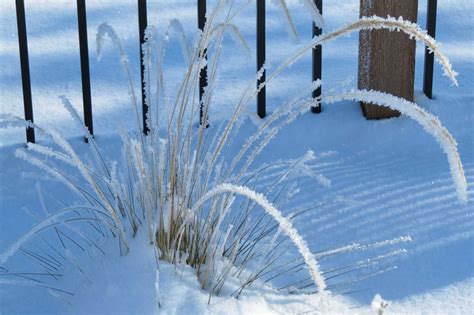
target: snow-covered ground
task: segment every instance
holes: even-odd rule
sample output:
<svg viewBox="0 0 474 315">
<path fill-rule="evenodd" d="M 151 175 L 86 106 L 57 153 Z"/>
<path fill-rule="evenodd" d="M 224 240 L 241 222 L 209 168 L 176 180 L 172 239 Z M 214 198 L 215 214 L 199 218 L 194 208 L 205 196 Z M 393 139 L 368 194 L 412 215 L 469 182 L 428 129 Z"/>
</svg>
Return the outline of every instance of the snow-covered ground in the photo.
<svg viewBox="0 0 474 315">
<path fill-rule="evenodd" d="M 321 261 L 322 270 L 349 264 L 357 260 L 386 254 L 404 248 L 406 254 L 384 261 L 379 270 L 398 267 L 361 281 L 349 283 L 351 279 L 361 279 L 362 274 L 327 281 L 335 297 L 330 301 L 321 301 L 319 295 L 289 296 L 258 285 L 248 291 L 239 300 L 215 296 L 208 305 L 208 294 L 200 289 L 192 271 L 185 267 L 176 269 L 164 263 L 160 264 L 158 276 L 152 248 L 146 246 L 141 236 L 134 240 L 129 256 L 120 257 L 114 239 L 103 240 L 101 244 L 107 255 L 75 254 L 79 263 L 61 266 L 59 280 L 49 283 L 74 295 L 33 287 L 12 285 L 6 281 L 19 278 L 6 275 L 7 269 L 0 269 L 0 313 L 151 313 L 160 311 L 164 314 L 235 313 L 309 313 L 319 311 L 338 313 L 370 313 L 370 303 L 375 293 L 392 302 L 387 312 L 410 313 L 470 314 L 474 308 L 474 204 L 472 200 L 474 173 L 474 34 L 474 5 L 471 0 L 445 0 L 439 2 L 437 36 L 443 50 L 459 73 L 459 87 L 452 87 L 437 65 L 435 71 L 434 100 L 426 99 L 421 92 L 424 48 L 417 46 L 416 102 L 439 118 L 456 139 L 468 182 L 469 202 L 464 205 L 457 200 L 446 159 L 438 144 L 415 122 L 405 117 L 381 121 L 365 121 L 357 104 L 350 101 L 324 107 L 321 115 L 305 114 L 288 126 L 262 154 L 257 163 L 300 156 L 310 148 L 316 152 L 317 158 L 311 166 L 332 181 L 331 187 L 321 187 L 311 179 L 297 178 L 302 191 L 288 202 L 288 208 L 320 203 L 324 206 L 296 218 L 293 223 L 314 251 L 358 242 L 367 243 L 409 235 L 413 241 L 357 255 L 338 256 Z M 55 128 L 68 137 L 79 152 L 85 154 L 87 147 L 57 97 L 66 94 L 80 110 L 82 101 L 75 1 L 57 0 L 26 0 L 26 7 L 35 120 L 38 124 Z M 121 38 L 132 65 L 137 91 L 139 87 L 138 34 L 136 0 L 111 1 L 87 0 L 92 91 L 96 140 L 111 157 L 118 153 L 117 124 L 132 126 L 134 122 L 126 82 L 116 51 L 108 45 L 100 62 L 94 58 L 95 33 L 99 24 L 108 20 Z M 66 189 L 24 161 L 16 159 L 13 152 L 24 144 L 24 131 L 20 129 L 0 130 L 0 252 L 37 222 L 25 209 L 38 214 L 42 213 L 35 183 L 40 182 L 50 212 L 71 202 Z M 1 1 L 0 66 L 0 112 L 22 116 L 22 96 L 14 0 Z M 225 43 L 219 92 L 210 110 L 211 126 L 226 117 L 235 96 L 255 73 L 255 53 L 248 54 L 229 39 Z M 324 46 L 323 92 L 355 87 L 357 74 L 357 34 Z M 285 72 L 267 88 L 268 108 L 270 112 L 301 88 L 311 78 L 310 65 L 311 59 L 310 54 Z M 171 18 L 178 18 L 192 37 L 196 23 L 195 1 L 149 0 L 149 23 L 164 29 Z M 267 10 L 267 56 L 273 68 L 299 47 L 288 34 L 281 12 L 269 4 Z M 358 1 L 324 1 L 325 30 L 332 30 L 358 18 Z M 171 82 L 181 74 L 183 63 L 178 40 L 172 38 L 167 54 L 165 74 Z M 298 1 L 289 1 L 302 42 L 310 37 L 310 18 Z M 248 43 L 255 43 L 255 9 L 250 5 L 236 20 Z M 259 122 L 251 108 L 239 136 L 244 137 L 254 131 Z M 8 266 L 12 272 L 30 272 L 23 260 L 14 257 Z M 425 2 L 420 4 L 419 23 L 425 24 Z M 264 180 L 257 189 L 263 190 Z"/>
</svg>

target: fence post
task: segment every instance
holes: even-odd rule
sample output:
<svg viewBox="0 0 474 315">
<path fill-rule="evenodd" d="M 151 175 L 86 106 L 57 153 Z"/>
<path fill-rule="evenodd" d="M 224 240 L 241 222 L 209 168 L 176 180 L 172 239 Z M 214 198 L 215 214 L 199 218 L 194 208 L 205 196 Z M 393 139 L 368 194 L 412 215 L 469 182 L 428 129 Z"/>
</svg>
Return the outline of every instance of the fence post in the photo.
<svg viewBox="0 0 474 315">
<path fill-rule="evenodd" d="M 322 79 L 322 46 L 320 45 L 313 48 L 312 53 L 312 80 L 315 81 Z M 312 26 L 312 32 L 313 38 L 322 34 L 322 29 L 316 26 L 316 25 L 313 21 Z M 313 0 L 316 6 L 322 15 L 323 11 L 323 0 Z M 321 113 L 322 109 L 320 102 L 317 106 L 311 106 L 311 112 L 316 113 Z M 312 92 L 312 97 L 316 99 L 321 96 L 321 86 Z"/>
<path fill-rule="evenodd" d="M 432 99 L 433 80 L 434 70 L 434 54 L 429 51 L 428 47 L 425 47 L 424 73 L 423 82 L 423 92 L 428 98 Z M 426 26 L 428 34 L 429 35 L 434 38 L 436 34 L 436 27 L 437 5 L 437 0 L 428 0 L 427 9 L 427 22 Z"/>
<path fill-rule="evenodd" d="M 149 132 L 149 128 L 147 120 L 148 110 L 148 106 L 145 100 L 146 100 L 145 89 L 146 89 L 144 76 L 145 74 L 145 66 L 143 62 L 144 54 L 142 46 L 145 41 L 145 32 L 147 25 L 147 4 L 146 0 L 138 0 L 138 14 L 139 22 L 140 50 L 141 80 L 142 110 L 143 128 L 143 132 L 146 136 Z"/>
<path fill-rule="evenodd" d="M 19 49 L 21 69 L 22 84 L 24 108 L 24 112 L 25 120 L 33 122 L 33 111 L 31 89 L 30 75 L 28 49 L 26 23 L 24 1 L 22 0 L 16 0 L 15 5 L 16 3 L 17 26 L 18 32 Z M 26 138 L 27 142 L 35 143 L 35 133 L 33 128 L 27 126 L 26 133 Z"/>
<path fill-rule="evenodd" d="M 93 129 L 92 106 L 91 96 L 90 73 L 89 63 L 88 44 L 87 26 L 86 11 L 86 5 L 85 0 L 77 0 L 78 27 L 80 51 L 81 73 L 82 84 L 83 100 L 84 122 L 85 125 L 88 129 L 90 134 L 93 135 Z M 88 142 L 87 136 L 84 141 Z"/>
<path fill-rule="evenodd" d="M 415 64 L 416 41 L 402 32 L 392 32 L 388 30 L 378 29 L 380 30 L 362 30 L 359 34 L 358 89 L 375 90 L 392 94 L 413 102 L 414 94 Z M 360 0 L 360 17 L 376 15 L 382 17 L 393 16 L 397 17 L 402 16 L 406 21 L 417 22 L 418 0 L 403 1 L 397 0 Z M 400 116 L 400 112 L 393 110 L 388 107 L 361 102 L 362 112 L 367 119 L 382 119 Z"/>
<path fill-rule="evenodd" d="M 200 115 L 200 125 L 204 125 L 208 128 L 208 116 L 204 117 L 205 113 L 204 112 L 204 106 L 203 99 L 205 88 L 208 84 L 207 71 L 207 65 L 200 70 L 199 81 L 199 93 Z M 206 19 L 206 10 L 207 12 L 206 4 L 206 0 L 198 0 L 197 4 L 198 24 L 198 28 L 203 32 L 205 27 Z M 207 59 L 207 51 L 204 49 L 202 57 Z"/>
<path fill-rule="evenodd" d="M 265 15 L 265 0 L 257 0 L 257 16 L 256 20 L 257 30 L 256 42 L 257 50 L 257 71 L 261 70 L 265 63 L 266 56 Z M 257 113 L 260 118 L 264 118 L 266 115 L 266 86 L 263 86 L 258 93 L 257 98 Z M 257 81 L 257 88 L 266 81 L 266 71 L 264 70 L 261 76 Z"/>
</svg>

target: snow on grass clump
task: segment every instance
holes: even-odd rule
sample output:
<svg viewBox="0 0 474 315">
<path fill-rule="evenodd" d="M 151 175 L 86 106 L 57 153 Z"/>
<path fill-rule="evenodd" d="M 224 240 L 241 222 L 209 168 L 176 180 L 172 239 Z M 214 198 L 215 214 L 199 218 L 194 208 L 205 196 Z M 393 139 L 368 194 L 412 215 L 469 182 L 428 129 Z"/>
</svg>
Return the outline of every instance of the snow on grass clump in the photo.
<svg viewBox="0 0 474 315">
<path fill-rule="evenodd" d="M 280 211 L 271 204 L 264 195 L 256 193 L 256 192 L 246 187 L 228 184 L 221 184 L 204 195 L 194 206 L 194 208 L 198 208 L 206 201 L 216 195 L 227 192 L 244 196 L 254 201 L 259 205 L 272 217 L 278 222 L 279 226 L 283 231 L 292 241 L 298 249 L 304 260 L 310 269 L 310 273 L 318 290 L 322 292 L 326 289 L 326 284 L 324 278 L 321 274 L 319 266 L 314 256 L 309 249 L 306 242 L 293 226 L 291 222 L 282 215 Z"/>
<path fill-rule="evenodd" d="M 57 225 L 66 224 L 66 221 L 62 217 L 79 210 L 85 210 L 90 212 L 94 212 L 112 221 L 112 218 L 106 213 L 98 209 L 90 207 L 80 206 L 82 207 L 72 207 L 63 209 L 55 213 L 50 215 L 43 220 L 37 224 L 26 233 L 24 234 L 11 244 L 4 252 L 0 254 L 0 264 L 5 264 L 10 257 L 14 254 L 19 251 L 22 245 L 30 240 L 36 235 L 43 230 L 53 227 Z M 106 224 L 112 231 L 117 231 L 117 228 L 110 224 Z M 85 220 L 94 220 L 87 218 L 82 218 Z M 107 222 L 107 220 L 102 219 L 101 222 Z"/>
<path fill-rule="evenodd" d="M 150 131 L 143 135 L 143 124 L 126 54 L 114 29 L 105 22 L 99 26 L 97 37 L 97 51 L 99 58 L 108 35 L 118 50 L 128 81 L 137 121 L 136 130 L 120 132 L 122 155 L 115 160 L 105 158 L 94 139 L 80 121 L 80 117 L 68 99 L 62 95 L 61 101 L 76 122 L 80 124 L 90 144 L 93 159 L 86 162 L 58 132 L 41 128 L 29 122 L 23 122 L 24 126 L 32 127 L 49 137 L 57 149 L 32 143 L 17 152 L 17 156 L 41 168 L 69 187 L 83 205 L 64 209 L 48 216 L 10 246 L 0 257 L 2 264 L 20 250 L 22 245 L 48 230 L 57 231 L 57 242 L 64 243 L 56 227 L 78 221 L 88 221 L 91 233 L 118 236 L 122 255 L 128 253 L 128 238 L 136 236 L 139 229 L 145 229 L 147 242 L 153 246 L 157 260 L 166 261 L 176 265 L 185 264 L 195 269 L 201 287 L 216 295 L 224 293 L 238 298 L 243 290 L 258 282 L 268 283 L 284 274 L 294 276 L 308 273 L 312 282 L 307 285 L 303 280 L 284 286 L 294 293 L 310 287 L 324 300 L 330 288 L 318 260 L 332 255 L 362 251 L 383 246 L 391 246 L 412 240 L 409 236 L 367 245 L 355 244 L 313 253 L 292 220 L 306 211 L 295 212 L 285 217 L 278 208 L 298 190 L 292 176 L 303 175 L 315 179 L 325 187 L 331 183 L 308 164 L 314 157 L 312 150 L 296 160 L 289 160 L 259 167 L 254 161 L 283 128 L 322 100 L 305 96 L 321 86 L 321 81 L 314 82 L 278 108 L 258 126 L 256 132 L 241 143 L 233 143 L 238 137 L 243 115 L 260 90 L 286 68 L 315 47 L 352 32 L 368 29 L 401 30 L 429 46 L 444 68 L 446 74 L 457 85 L 456 76 L 447 58 L 439 51 L 436 42 L 414 24 L 400 19 L 364 18 L 336 31 L 316 37 L 295 54 L 291 56 L 268 77 L 266 82 L 256 88 L 254 77 L 239 96 L 235 96 L 235 108 L 228 119 L 207 129 L 207 117 L 197 130 L 194 123 L 200 119 L 200 110 L 205 118 L 214 98 L 225 31 L 229 29 L 238 37 L 244 48 L 248 46 L 232 20 L 241 8 L 234 9 L 233 1 L 219 0 L 207 15 L 207 22 L 193 45 L 189 44 L 179 21 L 173 20 L 163 36 L 152 27 L 147 28 L 143 45 L 145 76 L 145 102 L 150 110 L 146 118 Z M 467 201 L 466 180 L 454 139 L 436 118 L 413 103 L 380 92 L 370 91 L 352 91 L 322 98 L 328 103 L 349 99 L 375 103 L 391 107 L 414 119 L 436 138 L 447 155 L 460 201 Z M 162 61 L 170 35 L 179 35 L 186 65 L 180 82 L 168 82 L 163 78 Z M 395 250 L 371 259 L 361 260 L 350 266 L 329 271 L 333 278 L 358 270 L 375 266 L 383 259 L 404 254 L 405 250 Z M 201 102 L 198 95 L 200 74 L 203 67 L 208 67 L 208 84 Z M 262 172 L 267 172 L 270 183 L 266 182 L 262 193 L 248 186 L 257 185 Z M 150 86 L 153 72 L 156 76 L 159 97 L 152 99 Z M 164 98 L 163 91 L 166 84 L 177 85 L 172 96 Z M 292 257 L 290 262 L 282 261 L 282 256 L 296 250 L 303 260 Z M 2 121 L 8 126 L 18 124 L 18 119 L 2 116 Z M 156 272 L 156 294 L 161 296 L 160 275 Z M 79 268 L 69 250 L 63 258 Z M 321 25 L 319 12 L 312 7 L 313 19 Z M 373 272 L 372 276 L 397 268 L 393 266 Z M 280 1 L 286 16 L 290 17 L 285 1 Z M 308 6 L 314 6 L 313 1 L 303 1 Z M 255 76 L 261 78 L 265 66 Z M 71 233 L 80 239 L 85 234 Z M 236 152 L 229 164 L 230 152 Z M 42 256 L 40 261 L 51 261 Z"/>
</svg>

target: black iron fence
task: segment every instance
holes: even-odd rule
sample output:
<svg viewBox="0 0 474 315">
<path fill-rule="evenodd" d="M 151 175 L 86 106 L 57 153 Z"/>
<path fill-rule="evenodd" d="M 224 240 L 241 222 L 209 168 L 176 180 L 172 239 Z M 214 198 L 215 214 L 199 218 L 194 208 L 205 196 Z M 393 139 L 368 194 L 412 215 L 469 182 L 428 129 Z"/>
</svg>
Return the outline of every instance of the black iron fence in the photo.
<svg viewBox="0 0 474 315">
<path fill-rule="evenodd" d="M 83 99 L 84 123 L 93 136 L 93 120 L 88 49 L 87 20 L 86 15 L 86 0 L 77 0 L 77 7 L 79 42 Z M 17 23 L 24 107 L 24 114 L 25 120 L 34 122 L 30 77 L 24 0 L 16 0 Z M 256 35 L 257 72 L 261 69 L 266 60 L 265 15 L 266 0 L 256 0 Z M 434 57 L 426 47 L 424 66 L 423 91 L 428 98 L 432 98 L 433 78 Z M 147 0 L 137 0 L 140 44 L 144 42 L 144 32 L 147 26 Z M 322 50 L 320 46 L 312 50 L 312 80 L 315 81 L 322 78 Z M 426 27 L 430 36 L 435 37 L 437 6 L 437 0 L 428 0 L 427 25 Z M 148 108 L 145 102 L 144 67 L 141 62 L 142 111 L 143 119 L 143 131 L 146 135 L 149 131 L 146 119 Z M 257 115 L 262 118 L 266 116 L 266 91 L 264 86 L 257 94 Z M 197 0 L 198 27 L 203 30 L 206 19 L 206 0 Z M 207 66 L 201 70 L 199 83 L 200 99 L 201 101 L 207 81 Z M 35 143 L 35 133 L 33 128 L 26 128 L 26 141 Z M 323 31 L 313 23 L 312 28 L 312 37 L 321 35 Z M 314 0 L 315 4 L 322 14 L 323 0 Z M 207 123 L 207 118 L 203 117 L 203 110 L 201 105 L 200 116 L 200 124 Z M 265 71 L 256 83 L 257 87 L 266 80 Z M 313 91 L 313 98 L 321 97 L 321 87 Z M 321 105 L 312 107 L 311 111 L 315 113 L 322 113 Z M 140 53 L 143 58 L 143 52 L 140 45 Z"/>
</svg>

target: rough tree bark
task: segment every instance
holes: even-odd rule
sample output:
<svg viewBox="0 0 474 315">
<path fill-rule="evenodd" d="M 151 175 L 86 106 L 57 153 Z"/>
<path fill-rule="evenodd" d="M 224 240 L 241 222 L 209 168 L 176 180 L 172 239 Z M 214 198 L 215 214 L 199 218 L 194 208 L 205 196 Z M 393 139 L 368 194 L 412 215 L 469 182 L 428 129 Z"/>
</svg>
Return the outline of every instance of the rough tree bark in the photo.
<svg viewBox="0 0 474 315">
<path fill-rule="evenodd" d="M 391 32 L 387 30 L 376 30 L 372 31 L 361 31 L 359 37 L 359 52 L 358 85 L 359 89 L 371 89 L 386 92 L 413 101 L 416 43 L 405 34 L 400 32 Z M 418 0 L 360 0 L 360 16 L 371 16 L 375 15 L 383 17 L 397 17 L 401 16 L 406 20 L 417 22 Z M 400 113 L 383 106 L 361 103 L 362 110 L 366 119 L 379 119 L 397 117 Z"/>
</svg>

